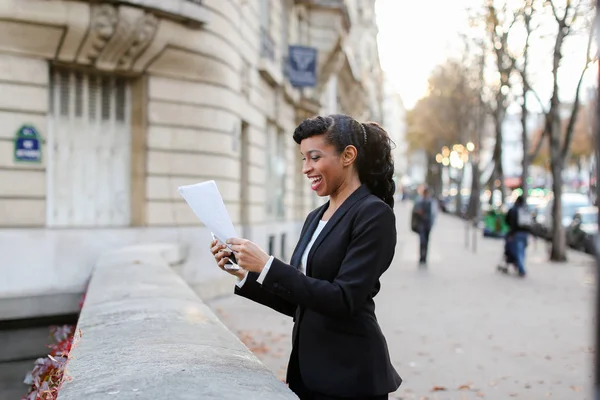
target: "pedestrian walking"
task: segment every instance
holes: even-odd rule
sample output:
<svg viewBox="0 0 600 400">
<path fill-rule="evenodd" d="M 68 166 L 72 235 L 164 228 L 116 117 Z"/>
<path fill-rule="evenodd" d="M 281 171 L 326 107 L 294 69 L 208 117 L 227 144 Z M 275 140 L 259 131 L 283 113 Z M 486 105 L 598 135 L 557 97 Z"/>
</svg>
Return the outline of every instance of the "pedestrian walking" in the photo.
<svg viewBox="0 0 600 400">
<path fill-rule="evenodd" d="M 419 265 L 426 265 L 429 247 L 430 234 L 437 215 L 437 203 L 433 197 L 431 191 L 428 187 L 424 187 L 422 193 L 422 197 L 418 198 L 415 203 L 413 209 L 411 219 L 412 230 L 419 235 L 420 244 L 419 249 Z"/>
<path fill-rule="evenodd" d="M 525 262 L 526 250 L 528 243 L 528 236 L 532 221 L 532 216 L 528 209 L 523 196 L 519 196 L 516 200 L 514 205 L 507 213 L 506 221 L 509 228 L 509 232 L 506 236 L 506 247 L 516 268 L 520 277 L 526 277 Z"/>
<path fill-rule="evenodd" d="M 374 298 L 380 290 L 380 277 L 392 263 L 397 239 L 394 210 L 394 171 L 390 137 L 377 123 L 360 123 L 345 114 L 307 119 L 296 128 L 293 137 L 304 157 L 302 172 L 310 180 L 311 188 L 319 196 L 329 196 L 328 202 L 310 213 L 306 219 L 297 245 L 289 264 L 267 254 L 257 245 L 249 240 L 234 238 L 227 240 L 242 270 L 230 272 L 238 277 L 235 293 L 294 318 L 292 349 L 287 372 L 287 385 L 302 399 L 385 399 L 398 388 L 402 380 L 391 364 L 386 341 L 375 316 Z M 223 269 L 229 258 L 225 246 L 212 241 L 211 250 L 219 266 Z"/>
</svg>

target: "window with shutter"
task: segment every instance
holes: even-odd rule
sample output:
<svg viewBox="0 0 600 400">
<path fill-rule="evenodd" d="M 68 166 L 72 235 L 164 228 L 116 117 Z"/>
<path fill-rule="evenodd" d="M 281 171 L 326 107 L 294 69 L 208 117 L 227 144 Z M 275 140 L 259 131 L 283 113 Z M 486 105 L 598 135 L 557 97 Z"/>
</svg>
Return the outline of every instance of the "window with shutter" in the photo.
<svg viewBox="0 0 600 400">
<path fill-rule="evenodd" d="M 66 69 L 53 69 L 51 73 L 50 94 L 50 125 L 48 141 L 48 186 L 47 219 L 49 227 L 103 227 L 128 226 L 130 222 L 130 159 L 131 153 L 130 92 L 129 81 L 118 77 L 85 73 Z"/>
</svg>

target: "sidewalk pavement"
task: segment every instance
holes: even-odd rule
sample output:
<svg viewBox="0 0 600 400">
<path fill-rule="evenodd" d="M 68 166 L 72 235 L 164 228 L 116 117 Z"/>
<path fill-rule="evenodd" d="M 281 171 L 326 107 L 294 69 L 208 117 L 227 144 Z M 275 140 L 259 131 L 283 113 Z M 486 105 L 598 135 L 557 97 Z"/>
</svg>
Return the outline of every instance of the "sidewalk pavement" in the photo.
<svg viewBox="0 0 600 400">
<path fill-rule="evenodd" d="M 495 269 L 503 254 L 503 241 L 496 239 L 484 239 L 479 231 L 477 238 L 477 253 L 465 247 L 465 223 L 452 216 L 440 215 L 431 236 L 429 264 L 427 268 L 418 268 L 418 238 L 409 229 L 411 203 L 396 206 L 398 225 L 398 246 L 393 264 L 382 278 L 382 288 L 376 299 L 378 320 L 387 339 L 392 361 L 404 381 L 401 388 L 389 398 L 426 400 L 465 399 L 553 399 L 566 400 L 591 399 L 593 351 L 593 311 L 595 286 L 593 257 L 580 253 L 570 252 L 568 264 L 553 264 L 547 261 L 546 244 L 531 240 L 527 256 L 527 277 L 523 279 L 498 273 Z M 291 345 L 291 319 L 238 296 L 233 295 L 213 300 L 209 304 L 224 322 L 279 378 L 283 379 Z"/>
</svg>

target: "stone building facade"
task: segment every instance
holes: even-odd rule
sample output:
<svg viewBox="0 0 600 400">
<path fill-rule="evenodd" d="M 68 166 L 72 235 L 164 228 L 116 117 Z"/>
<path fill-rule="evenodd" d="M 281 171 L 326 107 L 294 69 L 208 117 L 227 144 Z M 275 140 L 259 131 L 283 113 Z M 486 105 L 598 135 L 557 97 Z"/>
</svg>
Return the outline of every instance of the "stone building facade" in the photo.
<svg viewBox="0 0 600 400">
<path fill-rule="evenodd" d="M 183 242 L 189 245 L 188 262 L 180 268 L 185 279 L 203 294 L 221 274 L 212 263 L 207 248 L 210 237 L 177 192 L 177 186 L 215 179 L 240 234 L 253 240 L 278 257 L 289 258 L 304 217 L 318 202 L 300 171 L 302 160 L 290 134 L 301 119 L 323 112 L 345 112 L 364 120 L 382 121 L 382 93 L 373 0 L 131 0 L 127 1 L 41 0 L 5 0 L 0 3 L 0 209 L 1 297 L 52 296 L 52 307 L 70 302 L 75 294 L 80 293 L 96 258 L 107 250 L 136 243 Z M 317 85 L 312 88 L 294 89 L 285 73 L 289 44 L 317 47 Z M 28 163 L 15 157 L 15 136 L 24 126 L 31 127 L 41 135 L 41 161 Z"/>
</svg>

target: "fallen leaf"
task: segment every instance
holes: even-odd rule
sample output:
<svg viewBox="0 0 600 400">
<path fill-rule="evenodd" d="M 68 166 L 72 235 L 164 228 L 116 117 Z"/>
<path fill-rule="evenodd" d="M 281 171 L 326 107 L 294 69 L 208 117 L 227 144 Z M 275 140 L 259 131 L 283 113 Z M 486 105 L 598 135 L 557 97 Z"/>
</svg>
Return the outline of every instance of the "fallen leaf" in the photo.
<svg viewBox="0 0 600 400">
<path fill-rule="evenodd" d="M 458 387 L 458 390 L 471 390 L 472 388 L 472 383 L 467 383 L 469 384 L 464 384 Z"/>
<path fill-rule="evenodd" d="M 483 392 L 479 392 L 475 395 L 478 395 L 476 396 L 482 398 L 484 397 L 484 393 Z"/>
<path fill-rule="evenodd" d="M 573 391 L 578 392 L 580 391 L 580 388 L 576 386 L 570 386 L 570 387 Z"/>
<path fill-rule="evenodd" d="M 447 388 L 443 386 L 434 386 L 431 391 L 433 392 L 438 391 L 447 391 Z"/>
</svg>

